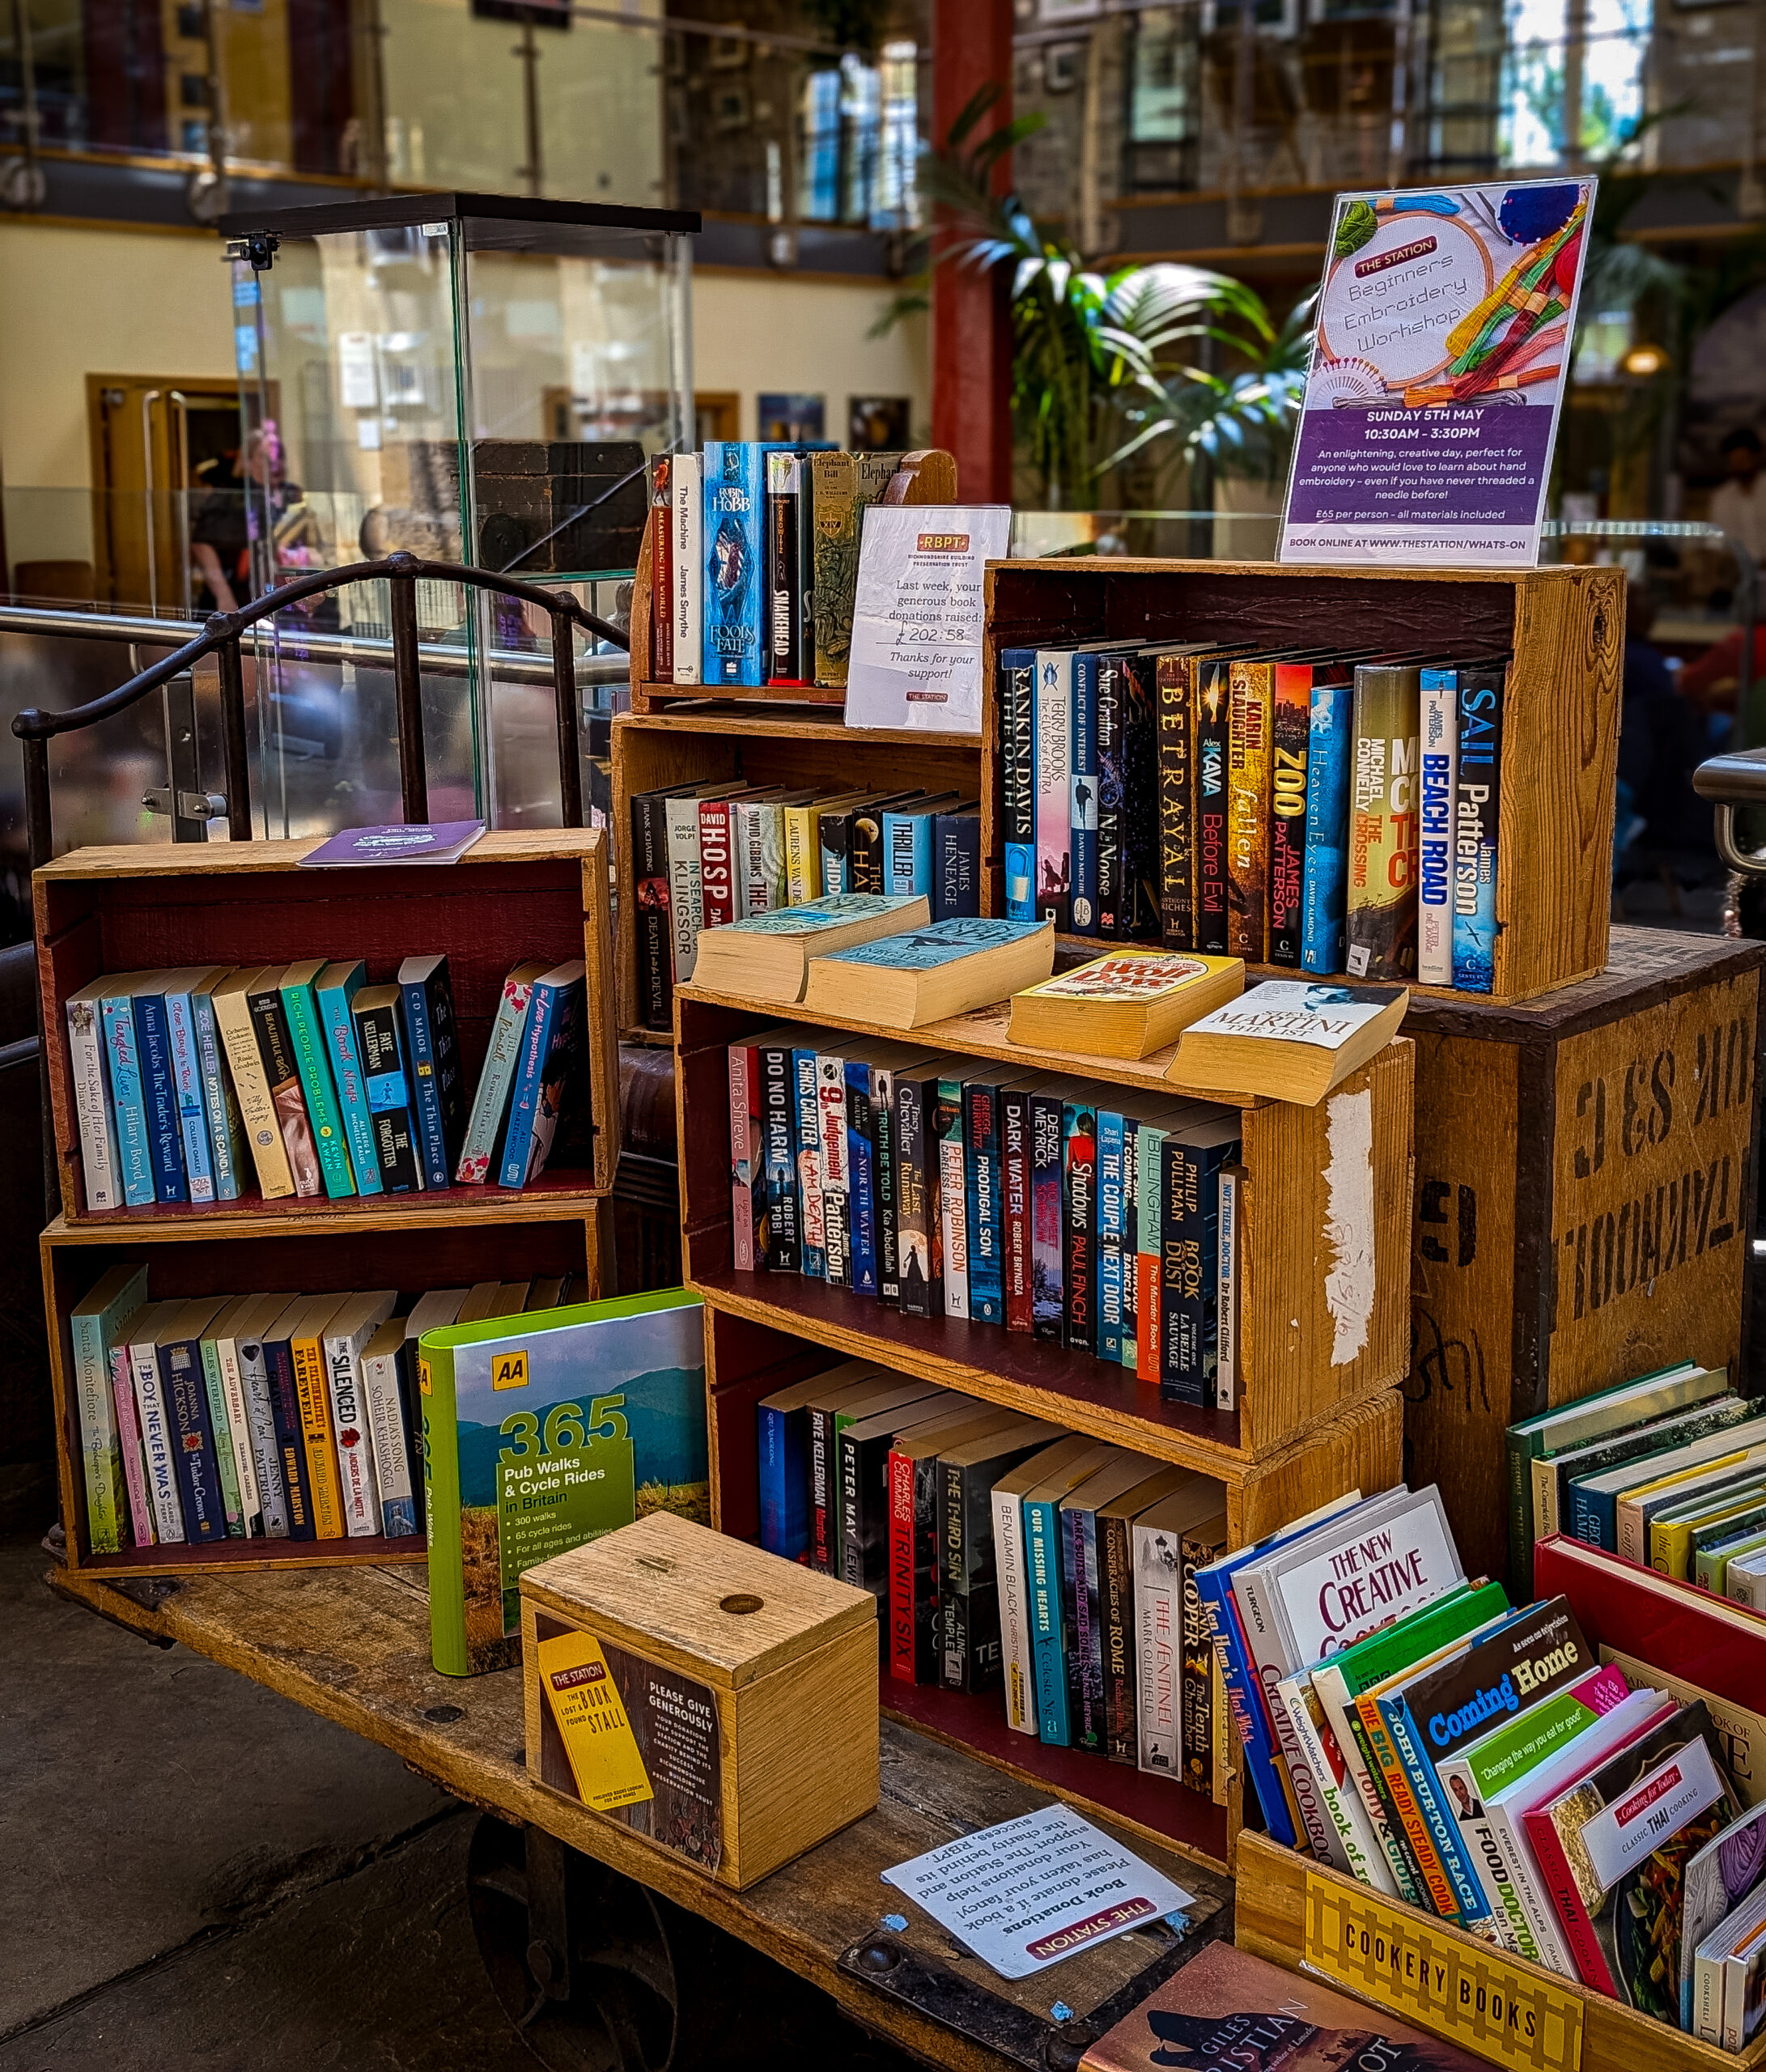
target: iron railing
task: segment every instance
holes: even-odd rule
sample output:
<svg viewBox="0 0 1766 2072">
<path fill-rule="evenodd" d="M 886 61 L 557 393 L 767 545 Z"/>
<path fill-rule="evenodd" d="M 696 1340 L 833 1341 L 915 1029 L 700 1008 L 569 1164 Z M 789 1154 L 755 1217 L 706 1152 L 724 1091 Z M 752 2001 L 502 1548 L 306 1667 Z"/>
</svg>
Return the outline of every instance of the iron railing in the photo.
<svg viewBox="0 0 1766 2072">
<path fill-rule="evenodd" d="M 504 574 L 397 553 L 384 558 L 317 571 L 269 592 L 240 609 L 210 615 L 202 633 L 100 698 L 66 711 L 23 711 L 11 724 L 23 745 L 28 846 L 32 871 L 54 855 L 48 746 L 54 737 L 85 728 L 131 707 L 213 654 L 218 659 L 226 817 L 231 840 L 248 841 L 252 834 L 241 636 L 265 619 L 308 599 L 367 581 L 388 582 L 402 817 L 409 823 L 428 820 L 416 589 L 418 580 L 451 583 L 503 596 L 538 607 L 550 614 L 562 826 L 581 827 L 584 813 L 573 632 L 578 628 L 620 649 L 629 649 L 628 635 L 567 593 Z"/>
</svg>

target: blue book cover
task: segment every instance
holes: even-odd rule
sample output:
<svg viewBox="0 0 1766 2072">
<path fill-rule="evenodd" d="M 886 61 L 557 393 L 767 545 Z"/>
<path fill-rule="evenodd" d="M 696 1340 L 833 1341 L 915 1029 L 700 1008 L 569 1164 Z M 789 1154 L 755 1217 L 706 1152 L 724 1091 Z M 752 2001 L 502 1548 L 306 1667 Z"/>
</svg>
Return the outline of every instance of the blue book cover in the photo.
<svg viewBox="0 0 1766 2072">
<path fill-rule="evenodd" d="M 1446 1796 L 1428 1754 L 1427 1744 L 1402 1692 L 1374 1698 L 1403 1765 L 1414 1798 L 1454 1892 L 1462 1926 L 1476 1934 L 1475 1923 L 1488 1917 L 1492 1909 L 1480 1882 L 1471 1870 L 1460 1848 L 1458 1822 L 1445 1813 Z"/>
<path fill-rule="evenodd" d="M 148 1141 L 148 1123 L 141 1074 L 139 1051 L 130 993 L 126 990 L 103 996 L 101 1010 L 117 1138 L 119 1165 L 125 1206 L 151 1205 L 156 1199 L 154 1168 Z M 118 982 L 126 989 L 129 981 Z"/>
<path fill-rule="evenodd" d="M 1059 1543 L 1059 1514 L 1058 1498 L 1025 1499 L 1023 1504 L 1028 1589 L 1028 1604 L 1038 1736 L 1042 1744 L 1064 1747 L 1071 1744 Z"/>
<path fill-rule="evenodd" d="M 878 1250 L 877 1238 L 873 1126 L 872 1122 L 871 1068 L 868 1062 L 848 1060 L 843 1062 L 847 1098 L 848 1185 L 848 1239 L 851 1258 L 849 1286 L 851 1291 L 875 1297 L 878 1292 Z"/>
<path fill-rule="evenodd" d="M 753 441 L 706 441 L 703 455 L 703 531 L 704 554 L 703 679 L 707 686 L 720 684 L 757 686 L 766 681 L 762 606 L 765 550 L 764 447 Z"/>
<path fill-rule="evenodd" d="M 1063 1329 L 1064 1105 L 1058 1092 L 1037 1090 L 1030 1095 L 1032 1328 L 1034 1337 L 1059 1344 Z"/>
<path fill-rule="evenodd" d="M 1592 1490 L 1583 1480 L 1570 1482 L 1570 1536 L 1616 1553 L 1616 1492 Z"/>
<path fill-rule="evenodd" d="M 926 895 L 930 900 L 932 887 L 932 815 L 923 810 L 906 809 L 884 813 L 882 834 L 885 891 L 894 897 Z"/>
<path fill-rule="evenodd" d="M 1308 754 L 1305 836 L 1302 898 L 1301 966 L 1309 972 L 1334 974 L 1345 969 L 1350 779 L 1353 758 L 1353 684 L 1315 684 L 1311 690 Z"/>
<path fill-rule="evenodd" d="M 1501 788 L 1502 701 L 1505 670 L 1498 666 L 1459 669 L 1458 762 L 1454 817 L 1453 983 L 1456 989 L 1487 992 L 1492 989 L 1497 927 L 1496 898 Z"/>
<path fill-rule="evenodd" d="M 1070 826 L 1072 860 L 1071 928 L 1074 934 L 1095 936 L 1098 933 L 1098 776 L 1097 736 L 1098 656 L 1082 650 L 1073 656 L 1072 707 L 1072 761 L 1070 771 Z"/>
<path fill-rule="evenodd" d="M 217 1452 L 198 1338 L 164 1343 L 158 1348 L 158 1361 L 165 1398 L 187 1543 L 193 1544 L 219 1542 L 227 1536 Z"/>
<path fill-rule="evenodd" d="M 1097 1322 L 1096 1357 L 1117 1365 L 1122 1364 L 1124 1278 L 1124 1118 L 1101 1108 L 1097 1112 Z"/>
<path fill-rule="evenodd" d="M 1042 922 L 1017 923 L 999 917 L 969 917 L 928 923 L 922 928 L 831 952 L 819 962 L 848 963 L 901 970 L 927 970 L 957 962 L 982 950 L 1037 933 L 1046 924 Z"/>
<path fill-rule="evenodd" d="M 1035 919 L 1035 791 L 1034 735 L 1036 650 L 1016 648 L 1001 651 L 998 659 L 1001 686 L 1002 827 L 1006 917 L 1022 922 Z"/>
<path fill-rule="evenodd" d="M 1207 1620 L 1229 1708 L 1238 1731 L 1246 1771 L 1254 1785 L 1271 1839 L 1289 1849 L 1297 1846 L 1297 1833 L 1278 1766 L 1274 1735 L 1255 1669 L 1246 1651 L 1230 1589 L 1231 1573 L 1255 1553 L 1270 1552 L 1297 1535 L 1280 1536 L 1194 1572 L 1195 1583 Z"/>
<path fill-rule="evenodd" d="M 185 973 L 169 981 L 164 1001 L 181 1144 L 185 1165 L 189 1199 L 193 1203 L 212 1203 L 218 1198 L 203 1091 L 202 1069 L 189 981 L 199 974 Z"/>
<path fill-rule="evenodd" d="M 350 963 L 328 963 L 314 989 L 320 1021 L 358 1192 L 364 1195 L 383 1192 L 384 1188 L 351 1011 L 354 997 L 366 983 L 365 965 L 359 959 Z"/>
<path fill-rule="evenodd" d="M 1122 1281 L 1120 1363 L 1132 1371 L 1137 1365 L 1139 1212 L 1139 1120 L 1132 1116 L 1123 1118 L 1122 1204 L 1121 1234 Z"/>
<path fill-rule="evenodd" d="M 193 991 L 189 998 L 214 1171 L 216 1199 L 225 1201 L 240 1198 L 245 1174 L 248 1149 L 231 1081 L 223 1062 L 224 1051 L 215 1018 L 210 991 L 206 985 Z"/>
<path fill-rule="evenodd" d="M 156 991 L 135 993 L 134 1008 L 142 1090 L 146 1119 L 148 1149 L 154 1173 L 156 1202 L 178 1203 L 188 1199 L 180 1119 L 164 996 Z"/>
<path fill-rule="evenodd" d="M 806 1555 L 809 1546 L 808 1421 L 806 1412 L 774 1408 L 763 1402 L 758 1407 L 758 1488 L 761 1547 L 787 1560 L 801 1560 Z"/>
<path fill-rule="evenodd" d="M 520 1064 L 512 1089 L 503 1147 L 501 1185 L 520 1189 L 541 1170 L 557 1126 L 564 1085 L 571 1075 L 571 1062 L 578 1055 L 585 1013 L 584 970 L 578 965 L 556 967 L 559 974 L 569 969 L 575 975 L 554 983 L 554 974 L 534 983 Z"/>
<path fill-rule="evenodd" d="M 401 986 L 401 1004 L 410 1051 L 408 1063 L 413 1091 L 426 1191 L 442 1191 L 450 1187 L 452 1178 L 452 1161 L 444 1134 L 441 1093 L 436 1065 L 435 1032 L 431 1025 L 427 986 L 421 983 L 406 983 Z M 502 1181 L 505 1186 L 520 1187 L 525 1178 L 525 1159 L 523 1156 L 521 1177 Z M 522 1060 L 524 1072 L 528 1060 L 524 1047 Z"/>
<path fill-rule="evenodd" d="M 820 1122 L 815 1050 L 798 1047 L 791 1053 L 795 1098 L 794 1137 L 802 1276 L 825 1280 L 826 1268 L 821 1174 Z"/>
<path fill-rule="evenodd" d="M 1000 1087 L 996 1082 L 969 1081 L 962 1088 L 962 1127 L 964 1136 L 970 1318 L 1000 1325 L 1004 1324 L 1004 1229 L 1000 1192 Z"/>
<path fill-rule="evenodd" d="M 1420 672 L 1420 728 L 1416 860 L 1419 926 L 1417 976 L 1423 983 L 1447 984 L 1451 979 L 1454 858 L 1453 794 L 1457 735 L 1458 669 L 1451 667 L 1423 667 Z"/>
</svg>

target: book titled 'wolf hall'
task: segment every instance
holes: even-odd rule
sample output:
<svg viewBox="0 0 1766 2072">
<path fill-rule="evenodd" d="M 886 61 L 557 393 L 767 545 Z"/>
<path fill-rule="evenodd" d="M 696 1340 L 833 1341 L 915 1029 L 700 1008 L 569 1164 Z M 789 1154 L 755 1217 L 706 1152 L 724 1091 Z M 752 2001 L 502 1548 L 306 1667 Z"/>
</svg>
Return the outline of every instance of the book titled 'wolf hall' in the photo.
<svg viewBox="0 0 1766 2072">
<path fill-rule="evenodd" d="M 461 1676 L 507 1666 L 520 1658 L 518 1577 L 525 1568 L 662 1509 L 710 1524 L 702 1304 L 677 1289 L 427 1331 L 418 1343 L 433 1662 L 440 1673 Z"/>
</svg>

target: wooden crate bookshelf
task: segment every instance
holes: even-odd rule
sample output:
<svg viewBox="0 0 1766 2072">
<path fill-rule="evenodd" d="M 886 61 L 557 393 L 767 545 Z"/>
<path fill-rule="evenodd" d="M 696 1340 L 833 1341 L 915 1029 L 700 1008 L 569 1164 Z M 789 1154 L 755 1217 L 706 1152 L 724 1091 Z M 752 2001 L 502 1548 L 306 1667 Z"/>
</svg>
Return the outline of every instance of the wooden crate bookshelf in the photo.
<svg viewBox="0 0 1766 2072">
<path fill-rule="evenodd" d="M 108 1228 L 175 1221 L 195 1237 L 234 1217 L 318 1218 L 339 1227 L 352 1215 L 387 1213 L 394 1202 L 429 1217 L 474 1210 L 487 1199 L 529 1207 L 550 1198 L 582 1204 L 613 1187 L 619 1153 L 617 1032 L 614 1026 L 606 834 L 600 830 L 487 833 L 453 865 L 304 870 L 299 862 L 317 841 L 91 848 L 74 851 L 36 873 L 33 893 L 47 1064 L 64 1214 L 70 1223 L 88 1221 L 63 1004 L 70 992 L 104 973 L 215 965 L 281 965 L 309 957 L 366 960 L 371 983 L 391 981 L 405 955 L 447 953 L 468 1089 L 475 1088 L 506 972 L 521 957 L 584 962 L 593 1115 L 592 1167 L 549 1169 L 529 1190 L 458 1187 L 410 1196 L 265 1203 L 253 1184 L 237 1203 L 119 1208 L 96 1218 Z"/>
<path fill-rule="evenodd" d="M 579 1300 L 614 1292 L 607 1200 L 552 1197 L 524 1204 L 514 1194 L 503 1193 L 478 1204 L 439 1211 L 403 1205 L 420 1197 L 337 1205 L 342 1213 L 311 1220 L 248 1213 L 219 1218 L 205 1228 L 188 1219 L 56 1218 L 41 1236 L 40 1250 L 66 1565 L 100 1577 L 252 1569 L 426 1560 L 423 1539 L 230 1539 L 206 1545 L 163 1545 L 95 1555 L 88 1531 L 69 1319 L 72 1310 L 108 1268 L 122 1262 L 147 1265 L 150 1301 L 285 1291 L 316 1294 L 391 1286 L 408 1297 L 431 1288 L 571 1274 Z"/>
<path fill-rule="evenodd" d="M 619 898 L 616 958 L 619 1032 L 625 1040 L 667 1045 L 670 1032 L 643 1027 L 639 987 L 630 801 L 643 792 L 713 779 L 741 779 L 755 783 L 837 788 L 867 784 L 880 788 L 920 788 L 934 793 L 955 789 L 976 797 L 981 782 L 980 740 L 977 735 L 847 729 L 839 717 L 742 708 L 707 701 L 658 713 L 618 715 L 612 722 L 613 832 Z"/>
<path fill-rule="evenodd" d="M 1266 563 L 1087 558 L 992 563 L 987 572 L 982 769 L 983 911 L 1004 912 L 997 655 L 1002 649 L 1127 637 L 1289 639 L 1365 646 L 1371 637 L 1395 648 L 1473 656 L 1513 650 L 1504 708 L 1496 903 L 1499 929 L 1493 995 L 1497 1000 L 1521 1000 L 1599 971 L 1606 962 L 1624 604 L 1622 570 L 1565 567 L 1510 571 L 1284 568 Z M 1108 946 L 1094 938 L 1071 940 L 1093 956 Z"/>
</svg>

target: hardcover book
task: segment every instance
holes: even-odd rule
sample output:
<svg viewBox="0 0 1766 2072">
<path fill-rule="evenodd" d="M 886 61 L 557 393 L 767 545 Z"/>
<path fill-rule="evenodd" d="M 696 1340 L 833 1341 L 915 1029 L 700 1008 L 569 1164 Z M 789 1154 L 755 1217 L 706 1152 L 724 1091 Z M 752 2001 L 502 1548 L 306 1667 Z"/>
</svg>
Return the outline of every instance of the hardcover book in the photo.
<svg viewBox="0 0 1766 2072">
<path fill-rule="evenodd" d="M 710 1522 L 701 1304 L 677 1290 L 427 1331 L 418 1342 L 429 1528 L 432 1660 L 441 1674 L 464 1675 L 507 1665 L 520 1655 L 518 1577 L 525 1568 L 658 1509 Z"/>
</svg>

